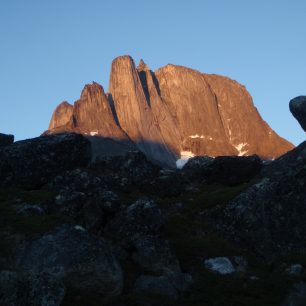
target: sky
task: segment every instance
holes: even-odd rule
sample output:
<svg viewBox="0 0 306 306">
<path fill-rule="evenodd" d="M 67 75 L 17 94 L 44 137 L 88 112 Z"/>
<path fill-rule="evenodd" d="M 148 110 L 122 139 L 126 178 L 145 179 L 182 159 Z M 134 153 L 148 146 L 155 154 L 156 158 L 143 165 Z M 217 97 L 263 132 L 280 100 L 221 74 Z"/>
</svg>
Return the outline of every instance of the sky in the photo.
<svg viewBox="0 0 306 306">
<path fill-rule="evenodd" d="M 213 73 L 227 76 L 246 86 L 253 98 L 254 103 L 264 120 L 280 135 L 297 145 L 306 139 L 305 133 L 291 114 L 288 107 L 289 100 L 299 95 L 306 95 L 306 0 L 156 0 L 152 1 L 138 0 L 0 0 L 0 132 L 14 134 L 16 140 L 35 137 L 47 129 L 52 113 L 57 105 L 64 100 L 72 103 L 78 99 L 85 84 L 95 81 L 101 84 L 107 92 L 111 62 L 117 56 L 128 54 L 132 56 L 137 64 L 142 57 L 153 71 L 169 63 L 186 66 L 207 73 Z"/>
</svg>

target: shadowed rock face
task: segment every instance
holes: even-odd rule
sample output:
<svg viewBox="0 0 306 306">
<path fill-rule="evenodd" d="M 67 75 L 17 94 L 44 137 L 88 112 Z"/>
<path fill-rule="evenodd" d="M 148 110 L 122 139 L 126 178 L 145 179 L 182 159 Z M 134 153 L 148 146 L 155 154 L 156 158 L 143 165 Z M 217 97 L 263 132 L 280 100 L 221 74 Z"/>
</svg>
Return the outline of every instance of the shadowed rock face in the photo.
<svg viewBox="0 0 306 306">
<path fill-rule="evenodd" d="M 306 96 L 298 96 L 290 101 L 289 106 L 291 112 L 296 119 L 300 124 L 304 131 L 306 131 Z"/>
<path fill-rule="evenodd" d="M 263 158 L 268 159 L 277 157 L 292 149 L 293 145 L 277 135 L 260 116 L 253 104 L 252 99 L 245 87 L 230 79 L 222 76 L 204 74 L 188 68 L 172 65 L 167 65 L 154 72 L 141 60 L 137 69 L 131 56 L 122 56 L 115 59 L 112 64 L 110 78 L 109 94 L 105 95 L 102 87 L 96 83 L 85 86 L 80 99 L 73 106 L 65 102 L 59 105 L 53 114 L 47 134 L 62 131 L 73 131 L 84 134 L 88 134 L 111 138 L 117 140 L 130 140 L 150 159 L 171 167 L 175 167 L 175 161 L 180 158 L 181 154 L 217 156 L 224 155 L 251 155 L 256 154 Z"/>
</svg>

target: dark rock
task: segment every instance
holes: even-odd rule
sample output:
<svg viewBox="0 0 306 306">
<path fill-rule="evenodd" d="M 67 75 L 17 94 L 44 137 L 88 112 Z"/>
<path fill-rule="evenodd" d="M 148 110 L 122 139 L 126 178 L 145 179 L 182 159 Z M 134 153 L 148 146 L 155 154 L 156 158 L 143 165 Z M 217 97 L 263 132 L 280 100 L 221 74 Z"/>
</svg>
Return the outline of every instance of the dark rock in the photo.
<svg viewBox="0 0 306 306">
<path fill-rule="evenodd" d="M 209 157 L 196 157 L 189 160 L 182 170 L 183 175 L 190 180 L 195 180 L 204 181 L 208 183 L 218 183 L 226 185 L 235 185 L 250 181 L 254 177 L 259 174 L 262 167 L 262 163 L 260 158 L 256 156 L 246 156 L 248 157 L 240 156 L 221 156 L 213 159 Z"/>
<path fill-rule="evenodd" d="M 165 296 L 171 299 L 177 299 L 178 297 L 178 293 L 177 291 L 170 280 L 165 276 L 164 275 L 160 276 L 154 276 L 142 275 L 136 280 L 135 284 L 134 289 L 136 293 L 154 294 L 156 295 Z"/>
<path fill-rule="evenodd" d="M 59 306 L 64 298 L 65 290 L 61 273 L 50 270 L 52 271 L 23 271 L 19 272 L 11 271 L 0 271 L 0 304 L 3 306 L 17 306 L 21 305 L 26 306 Z"/>
<path fill-rule="evenodd" d="M 138 278 L 135 283 L 134 288 L 135 292 L 140 293 L 144 293 L 164 296 L 173 299 L 177 299 L 181 293 L 189 289 L 193 281 L 191 275 L 178 272 L 170 272 L 166 274 L 161 276 L 155 276 L 143 275 Z"/>
<path fill-rule="evenodd" d="M 94 175 L 83 169 L 76 168 L 78 169 L 69 170 L 64 172 L 57 176 L 48 184 L 48 188 L 52 190 L 59 191 L 71 191 L 84 192 L 88 193 L 89 192 L 93 193 L 101 189 L 103 182 L 100 178 Z"/>
<path fill-rule="evenodd" d="M 121 156 L 108 156 L 102 157 L 91 165 L 91 169 L 108 184 L 109 187 L 116 186 L 120 189 L 134 189 L 136 184 L 140 188 L 142 188 L 159 173 L 160 168 L 149 161 L 144 154 L 138 151 L 133 151 Z"/>
<path fill-rule="evenodd" d="M 295 284 L 292 288 L 290 292 L 283 303 L 282 302 L 281 306 L 302 306 L 306 305 L 306 285 L 304 282 L 300 282 L 300 283 Z"/>
<path fill-rule="evenodd" d="M 90 234 L 81 227 L 74 227 L 66 225 L 56 229 L 54 232 L 45 235 L 29 244 L 20 256 L 19 263 L 20 268 L 38 271 L 55 268 L 62 268 L 65 274 L 65 281 L 71 286 L 80 290 L 97 293 L 103 296 L 114 296 L 121 293 L 123 280 L 122 271 L 120 266 L 107 245 L 104 241 Z"/>
<path fill-rule="evenodd" d="M 60 134 L 56 135 L 44 136 L 16 142 L 12 145 L 0 148 L 0 186 L 21 186 L 27 188 L 37 188 L 47 183 L 55 176 L 69 169 L 86 166 L 90 160 L 90 144 L 88 140 L 81 135 L 73 134 Z"/>
<path fill-rule="evenodd" d="M 31 204 L 25 203 L 23 204 L 18 206 L 17 209 L 17 214 L 25 216 L 34 216 L 32 215 L 40 216 L 45 214 L 45 213 L 44 209 L 40 206 L 35 204 Z"/>
<path fill-rule="evenodd" d="M 148 235 L 152 235 L 156 234 L 159 230 L 162 224 L 161 211 L 152 200 L 141 199 L 137 201 L 115 216 L 110 222 L 106 224 L 105 231 L 108 235 L 112 237 L 124 245 L 131 245 L 138 239 Z"/>
<path fill-rule="evenodd" d="M 133 254 L 133 260 L 147 272 L 157 274 L 162 274 L 168 271 L 179 272 L 181 271 L 177 257 L 173 254 L 171 250 L 168 242 L 154 236 L 147 236 L 137 239 L 134 243 L 135 251 Z"/>
<path fill-rule="evenodd" d="M 164 170 L 164 169 L 159 172 L 161 172 L 159 176 L 155 177 L 152 181 L 149 182 L 141 189 L 150 194 L 156 195 L 163 198 L 166 197 L 175 197 L 179 196 L 183 191 L 184 193 L 185 183 L 183 177 L 180 172 L 176 171 L 168 170 Z"/>
<path fill-rule="evenodd" d="M 305 223 L 306 213 L 306 141 L 295 149 L 266 166 L 266 168 L 262 173 L 265 177 L 232 200 L 228 205 L 217 208 L 210 213 L 212 218 L 211 221 L 226 236 L 247 248 L 259 256 L 269 260 L 293 252 L 300 252 L 306 249 L 306 242 L 304 238 L 306 234 L 306 227 Z"/>
<path fill-rule="evenodd" d="M 290 110 L 292 114 L 300 124 L 304 131 L 306 131 L 306 96 L 298 96 L 290 101 L 289 106 Z"/>
<path fill-rule="evenodd" d="M 9 135 L 1 133 L 0 134 L 0 147 L 2 147 L 12 144 L 14 141 L 14 135 Z"/>
</svg>

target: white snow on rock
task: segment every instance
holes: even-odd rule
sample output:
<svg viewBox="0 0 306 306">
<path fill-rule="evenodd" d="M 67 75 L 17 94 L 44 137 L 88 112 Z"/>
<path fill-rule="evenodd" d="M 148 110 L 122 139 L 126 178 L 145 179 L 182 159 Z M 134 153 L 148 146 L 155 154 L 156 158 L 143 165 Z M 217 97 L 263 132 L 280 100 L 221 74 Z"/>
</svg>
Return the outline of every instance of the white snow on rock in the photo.
<svg viewBox="0 0 306 306">
<path fill-rule="evenodd" d="M 178 169 L 182 169 L 184 165 L 188 162 L 189 159 L 195 156 L 191 151 L 181 151 L 180 154 L 180 160 L 179 158 L 176 162 L 176 165 Z"/>
<path fill-rule="evenodd" d="M 204 137 L 202 134 L 201 136 L 197 134 L 193 135 L 190 135 L 189 138 L 196 139 L 194 138 L 199 138 L 203 139 Z"/>
<path fill-rule="evenodd" d="M 241 143 L 237 145 L 234 145 L 236 149 L 237 149 L 239 153 L 238 156 L 244 156 L 248 151 L 249 150 L 243 148 L 249 144 L 247 143 Z"/>
<path fill-rule="evenodd" d="M 235 269 L 231 261 L 226 257 L 216 257 L 214 258 L 206 259 L 204 262 L 205 267 L 210 270 L 218 273 L 223 275 L 230 274 L 235 272 Z"/>
<path fill-rule="evenodd" d="M 98 134 L 98 131 L 91 131 L 90 134 L 92 136 L 94 136 Z"/>
</svg>

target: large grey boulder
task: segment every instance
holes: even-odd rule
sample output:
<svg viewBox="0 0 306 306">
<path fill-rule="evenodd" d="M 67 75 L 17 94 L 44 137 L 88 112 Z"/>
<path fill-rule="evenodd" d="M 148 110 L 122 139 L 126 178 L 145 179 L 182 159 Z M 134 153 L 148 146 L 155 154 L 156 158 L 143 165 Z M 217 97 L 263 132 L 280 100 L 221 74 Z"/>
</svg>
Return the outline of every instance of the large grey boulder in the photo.
<svg viewBox="0 0 306 306">
<path fill-rule="evenodd" d="M 102 296 L 115 296 L 121 294 L 123 283 L 123 277 L 121 267 L 108 246 L 103 240 L 90 234 L 80 226 L 75 227 L 67 225 L 63 225 L 51 233 L 45 235 L 29 244 L 20 255 L 18 267 L 27 270 L 40 271 L 52 269 L 62 269 L 67 283 L 72 287 L 89 292 L 97 293 Z"/>
<path fill-rule="evenodd" d="M 21 186 L 27 188 L 37 188 L 51 180 L 55 176 L 67 170 L 85 166 L 89 163 L 91 156 L 90 142 L 86 138 L 81 135 L 75 134 L 56 134 L 58 135 L 43 136 L 31 139 L 16 142 L 13 144 L 0 148 L 0 186 Z"/>
<path fill-rule="evenodd" d="M 306 96 L 298 96 L 290 101 L 289 103 L 289 107 L 291 112 L 296 119 L 300 124 L 302 128 L 306 131 Z"/>
</svg>

